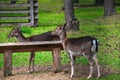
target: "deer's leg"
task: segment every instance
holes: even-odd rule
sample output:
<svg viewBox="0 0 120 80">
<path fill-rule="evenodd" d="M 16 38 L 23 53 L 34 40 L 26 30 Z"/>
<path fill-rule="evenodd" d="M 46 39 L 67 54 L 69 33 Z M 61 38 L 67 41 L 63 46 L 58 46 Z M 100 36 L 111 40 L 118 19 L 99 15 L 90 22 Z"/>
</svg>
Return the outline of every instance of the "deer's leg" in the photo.
<svg viewBox="0 0 120 80">
<path fill-rule="evenodd" d="M 76 61 L 76 56 L 73 56 L 74 62 Z"/>
<path fill-rule="evenodd" d="M 100 71 L 100 67 L 98 63 L 98 59 L 96 58 L 96 54 L 94 54 L 93 57 L 93 59 L 97 67 L 97 71 L 98 73 L 97 77 L 98 79 L 101 75 Z"/>
<path fill-rule="evenodd" d="M 32 51 L 30 55 L 29 68 L 28 72 L 31 72 L 30 68 L 31 66 L 31 62 L 32 64 L 32 71 L 34 71 L 34 61 L 35 53 L 33 52 Z"/>
<path fill-rule="evenodd" d="M 71 70 L 71 79 L 73 77 L 74 73 L 74 59 L 72 54 L 70 54 L 70 58 Z"/>
<path fill-rule="evenodd" d="M 28 72 L 30 72 L 31 60 L 32 53 L 31 52 L 30 57 L 29 63 Z"/>
<path fill-rule="evenodd" d="M 93 69 L 93 64 L 94 63 L 90 62 L 90 69 L 89 76 L 86 78 L 89 79 L 92 77 Z"/>
<path fill-rule="evenodd" d="M 92 56 L 91 55 L 87 55 L 84 53 L 83 52 L 83 56 L 87 58 L 89 62 L 90 65 L 90 69 L 89 76 L 86 78 L 89 79 L 92 77 L 93 69 L 94 61 Z"/>
<path fill-rule="evenodd" d="M 88 57 L 87 57 L 90 65 L 90 69 L 89 76 L 86 78 L 89 79 L 92 77 L 93 69 L 94 61 L 92 57 L 90 56 Z"/>
<path fill-rule="evenodd" d="M 32 73 L 34 70 L 34 62 L 35 56 L 35 52 L 31 52 L 32 56 Z"/>
</svg>

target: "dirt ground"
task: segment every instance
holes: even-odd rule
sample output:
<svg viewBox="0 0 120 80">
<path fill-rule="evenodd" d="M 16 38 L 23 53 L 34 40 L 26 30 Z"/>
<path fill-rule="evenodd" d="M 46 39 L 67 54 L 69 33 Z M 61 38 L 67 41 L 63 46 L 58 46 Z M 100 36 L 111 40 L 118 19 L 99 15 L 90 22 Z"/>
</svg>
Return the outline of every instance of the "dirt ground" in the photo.
<svg viewBox="0 0 120 80">
<path fill-rule="evenodd" d="M 29 73 L 27 72 L 28 68 L 27 70 L 28 67 L 23 66 L 25 67 L 20 66 L 22 67 L 13 67 L 13 75 L 8 77 L 3 77 L 3 69 L 0 69 L 0 80 L 71 80 L 70 75 L 70 65 L 66 64 L 68 65 L 65 65 L 61 67 L 62 71 L 58 73 L 54 73 L 53 70 L 52 66 L 35 66 L 35 72 L 33 73 Z M 79 80 L 81 78 L 86 78 L 88 76 L 89 72 L 89 66 L 77 65 L 75 67 L 76 71 L 75 69 L 75 74 L 72 80 Z M 102 76 L 105 76 L 111 74 L 112 72 L 104 66 L 101 66 L 101 72 Z M 96 67 L 94 67 L 94 71 L 93 75 L 94 79 L 97 75 L 95 74 L 97 74 Z"/>
</svg>

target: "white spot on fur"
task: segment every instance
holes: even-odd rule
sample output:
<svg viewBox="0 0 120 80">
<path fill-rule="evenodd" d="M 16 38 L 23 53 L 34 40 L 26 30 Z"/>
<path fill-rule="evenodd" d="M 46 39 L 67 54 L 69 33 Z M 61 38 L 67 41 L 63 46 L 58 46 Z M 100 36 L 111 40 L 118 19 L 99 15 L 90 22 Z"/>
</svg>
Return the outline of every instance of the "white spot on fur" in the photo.
<svg viewBox="0 0 120 80">
<path fill-rule="evenodd" d="M 74 56 L 78 56 L 82 55 L 82 52 L 78 51 L 79 52 L 74 52 L 70 50 L 68 50 L 69 53 Z"/>
<path fill-rule="evenodd" d="M 96 51 L 96 40 L 93 40 L 93 44 L 91 49 L 93 52 Z"/>
</svg>

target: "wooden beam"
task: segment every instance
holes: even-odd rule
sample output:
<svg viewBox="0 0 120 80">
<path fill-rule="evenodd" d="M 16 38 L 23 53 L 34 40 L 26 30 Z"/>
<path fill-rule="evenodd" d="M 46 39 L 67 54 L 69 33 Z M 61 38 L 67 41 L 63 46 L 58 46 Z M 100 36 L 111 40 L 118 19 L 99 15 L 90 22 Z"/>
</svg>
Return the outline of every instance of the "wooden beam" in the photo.
<svg viewBox="0 0 120 80">
<path fill-rule="evenodd" d="M 102 3 L 101 5 L 90 4 L 80 5 L 79 3 L 75 3 L 74 6 L 75 7 L 103 7 Z M 115 3 L 115 6 L 120 6 L 120 3 Z"/>
<path fill-rule="evenodd" d="M 12 46 L 23 46 L 27 45 L 25 46 L 36 45 L 46 45 L 50 44 L 48 45 L 57 44 L 61 44 L 61 41 L 33 41 L 31 42 L 22 42 L 10 43 L 4 43 L 0 44 L 0 48 L 2 46 L 6 47 L 9 46 L 7 47 Z"/>
<path fill-rule="evenodd" d="M 10 50 L 5 50 L 4 53 L 4 76 L 11 76 L 12 74 L 12 51 Z"/>
<path fill-rule="evenodd" d="M 10 20 L 12 20 L 15 19 L 13 20 L 18 19 L 30 19 L 30 17 L 28 16 L 23 16 L 21 17 L 1 17 L 1 20 L 6 20 L 4 19 Z"/>
<path fill-rule="evenodd" d="M 20 10 L 16 11 L 0 11 L 0 13 L 4 14 L 7 13 L 30 13 L 30 11 L 28 10 Z"/>
<path fill-rule="evenodd" d="M 53 48 L 52 54 L 53 58 L 53 64 L 54 72 L 56 73 L 60 71 L 60 48 Z"/>
<path fill-rule="evenodd" d="M 22 7 L 26 8 L 30 6 L 31 5 L 26 3 L 18 4 L 7 4 L 9 3 L 4 4 L 6 3 L 2 4 L 0 2 L 0 7 L 3 8 L 11 8 L 18 7 Z M 37 5 L 37 4 L 36 3 L 36 5 Z"/>
<path fill-rule="evenodd" d="M 34 18 L 34 5 L 33 0 L 29 0 L 30 6 L 30 23 L 33 24 L 35 23 Z"/>
<path fill-rule="evenodd" d="M 22 16 L 20 17 L 1 17 L 1 21 L 3 18 L 3 20 L 8 19 L 6 20 L 11 20 L 15 19 L 13 20 L 18 19 L 30 19 L 30 16 Z M 38 16 L 35 16 L 35 19 L 38 19 Z"/>
<path fill-rule="evenodd" d="M 29 10 L 17 10 L 15 11 L 0 11 L 0 14 L 9 13 L 9 14 L 12 13 L 31 13 L 31 11 Z M 34 13 L 38 13 L 38 10 L 35 10 Z"/>
<path fill-rule="evenodd" d="M 6 50 L 12 50 L 12 52 L 24 52 L 37 51 L 50 51 L 51 49 L 51 52 L 53 48 L 55 48 L 60 47 L 62 50 L 62 46 L 60 41 L 39 41 L 37 42 L 24 42 L 10 43 L 4 43 L 0 44 L 0 52 L 4 52 Z"/>
<path fill-rule="evenodd" d="M 82 5 L 78 4 L 74 4 L 74 7 L 101 7 L 102 5 L 89 4 Z"/>
</svg>

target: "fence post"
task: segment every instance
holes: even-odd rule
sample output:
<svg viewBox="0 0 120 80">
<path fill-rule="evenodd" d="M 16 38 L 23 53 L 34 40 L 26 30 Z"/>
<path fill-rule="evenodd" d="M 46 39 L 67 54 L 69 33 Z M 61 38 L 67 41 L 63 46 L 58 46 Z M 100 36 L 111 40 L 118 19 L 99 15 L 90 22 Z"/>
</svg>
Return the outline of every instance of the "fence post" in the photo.
<svg viewBox="0 0 120 80">
<path fill-rule="evenodd" d="M 60 71 L 60 48 L 53 48 L 52 54 L 53 58 L 53 68 L 55 73 Z"/>
<path fill-rule="evenodd" d="M 37 26 L 38 26 L 38 0 L 34 0 L 34 10 L 37 12 L 34 12 L 34 17 L 35 15 L 34 21 L 35 19 L 34 25 Z"/>
<path fill-rule="evenodd" d="M 4 76 L 11 76 L 12 74 L 12 51 L 11 50 L 7 50 L 5 51 L 4 52 Z"/>
<path fill-rule="evenodd" d="M 33 26 L 37 26 L 38 25 L 38 21 L 37 23 L 38 19 L 37 17 L 38 11 L 37 13 L 38 7 L 37 8 L 38 4 L 37 6 L 37 0 L 29 0 L 28 2 L 30 5 L 29 10 L 30 8 L 30 20 L 29 20 L 32 25 Z M 35 4 L 36 4 L 36 5 L 35 6 Z"/>
</svg>

